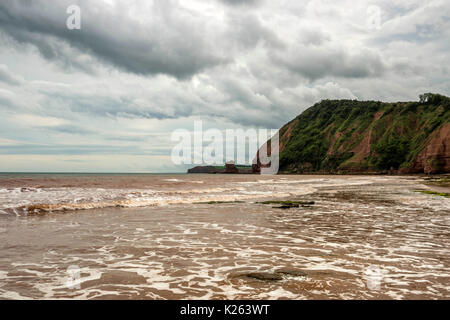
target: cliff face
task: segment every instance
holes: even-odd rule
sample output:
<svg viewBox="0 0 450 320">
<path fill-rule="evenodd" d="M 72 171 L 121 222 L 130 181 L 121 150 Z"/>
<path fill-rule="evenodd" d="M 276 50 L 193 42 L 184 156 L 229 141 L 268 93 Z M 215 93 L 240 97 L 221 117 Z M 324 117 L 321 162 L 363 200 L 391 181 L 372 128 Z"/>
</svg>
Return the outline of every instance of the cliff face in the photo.
<svg viewBox="0 0 450 320">
<path fill-rule="evenodd" d="M 280 144 L 280 172 L 293 173 L 312 173 L 316 172 L 333 173 L 352 173 L 397 171 L 401 173 L 443 173 L 450 172 L 450 98 L 435 94 L 421 95 L 421 102 L 409 102 L 387 103 L 372 101 L 338 100 L 325 100 L 311 107 L 279 130 Z"/>
<path fill-rule="evenodd" d="M 450 123 L 446 123 L 432 134 L 429 142 L 420 154 L 419 154 L 410 168 L 410 172 L 423 172 L 427 173 L 450 172 Z"/>
</svg>

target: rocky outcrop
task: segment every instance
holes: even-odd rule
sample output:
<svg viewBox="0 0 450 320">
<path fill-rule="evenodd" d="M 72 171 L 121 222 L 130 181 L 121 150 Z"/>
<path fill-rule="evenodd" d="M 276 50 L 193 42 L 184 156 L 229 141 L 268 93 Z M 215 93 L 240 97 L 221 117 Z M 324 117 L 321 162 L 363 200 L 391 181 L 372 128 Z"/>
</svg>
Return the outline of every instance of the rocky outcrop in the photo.
<svg viewBox="0 0 450 320">
<path fill-rule="evenodd" d="M 197 166 L 195 167 L 190 169 L 189 168 L 187 172 L 190 173 L 216 173 L 219 171 L 213 166 Z"/>
<path fill-rule="evenodd" d="M 225 167 L 225 171 L 222 173 L 229 174 L 238 174 L 239 172 L 239 171 L 236 167 L 233 161 L 230 161 L 226 163 Z"/>
<path fill-rule="evenodd" d="M 197 166 L 188 170 L 187 173 L 196 174 L 202 173 L 215 174 L 248 174 L 259 173 L 255 171 L 260 169 L 255 165 L 249 166 L 241 165 L 237 166 L 231 161 L 225 164 L 225 166 Z"/>
</svg>

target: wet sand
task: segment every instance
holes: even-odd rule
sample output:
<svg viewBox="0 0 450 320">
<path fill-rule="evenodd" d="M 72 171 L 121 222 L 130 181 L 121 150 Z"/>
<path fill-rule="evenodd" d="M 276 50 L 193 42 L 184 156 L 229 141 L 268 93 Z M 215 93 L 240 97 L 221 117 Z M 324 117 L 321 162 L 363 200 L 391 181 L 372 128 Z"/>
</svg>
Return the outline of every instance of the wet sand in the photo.
<svg viewBox="0 0 450 320">
<path fill-rule="evenodd" d="M 246 299 L 450 299 L 450 198 L 414 192 L 419 189 L 428 189 L 421 177 L 361 176 L 285 176 L 265 177 L 249 175 L 175 175 L 171 176 L 89 176 L 3 177 L 0 181 L 4 214 L 0 215 L 0 298 L 7 299 Z M 270 199 L 292 199 L 314 201 L 314 205 L 283 210 L 259 202 Z M 65 209 L 34 213 L 12 209 L 50 203 L 66 205 Z M 109 204 L 126 199 L 130 205 L 115 207 Z M 207 203 L 213 201 L 240 201 L 227 203 Z M 86 202 L 91 206 L 79 210 Z"/>
</svg>

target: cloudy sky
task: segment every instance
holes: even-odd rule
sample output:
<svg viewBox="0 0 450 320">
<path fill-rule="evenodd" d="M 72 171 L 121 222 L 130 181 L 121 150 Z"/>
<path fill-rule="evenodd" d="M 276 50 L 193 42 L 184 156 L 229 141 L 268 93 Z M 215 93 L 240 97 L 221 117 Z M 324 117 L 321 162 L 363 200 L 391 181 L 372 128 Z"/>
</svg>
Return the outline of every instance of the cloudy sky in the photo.
<svg viewBox="0 0 450 320">
<path fill-rule="evenodd" d="M 148 172 L 171 172 L 181 170 L 170 161 L 172 130 L 183 128 L 193 130 L 195 120 L 202 120 L 205 128 L 278 128 L 316 102 L 328 98 L 350 98 L 391 101 L 417 100 L 420 93 L 432 91 L 450 96 L 450 2 L 446 0 L 419 1 L 415 0 L 348 1 L 344 0 L 279 1 L 259 0 L 101 0 L 1 0 L 0 5 L 0 171 L 17 171 Z M 81 10 L 81 30 L 70 30 L 66 27 L 67 7 L 77 4 Z"/>
</svg>

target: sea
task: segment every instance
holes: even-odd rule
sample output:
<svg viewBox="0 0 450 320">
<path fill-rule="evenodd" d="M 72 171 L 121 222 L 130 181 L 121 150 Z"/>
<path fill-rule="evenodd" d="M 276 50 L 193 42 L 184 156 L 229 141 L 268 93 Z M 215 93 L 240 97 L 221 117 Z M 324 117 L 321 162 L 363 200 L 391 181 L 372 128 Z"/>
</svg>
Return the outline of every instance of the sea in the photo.
<svg viewBox="0 0 450 320">
<path fill-rule="evenodd" d="M 60 174 L 0 173 L 0 299 L 421 299 L 450 299 L 450 198 L 418 192 L 429 189 L 422 176 L 300 175 L 152 174 Z M 296 206 L 286 206 L 276 201 L 298 201 Z"/>
</svg>

